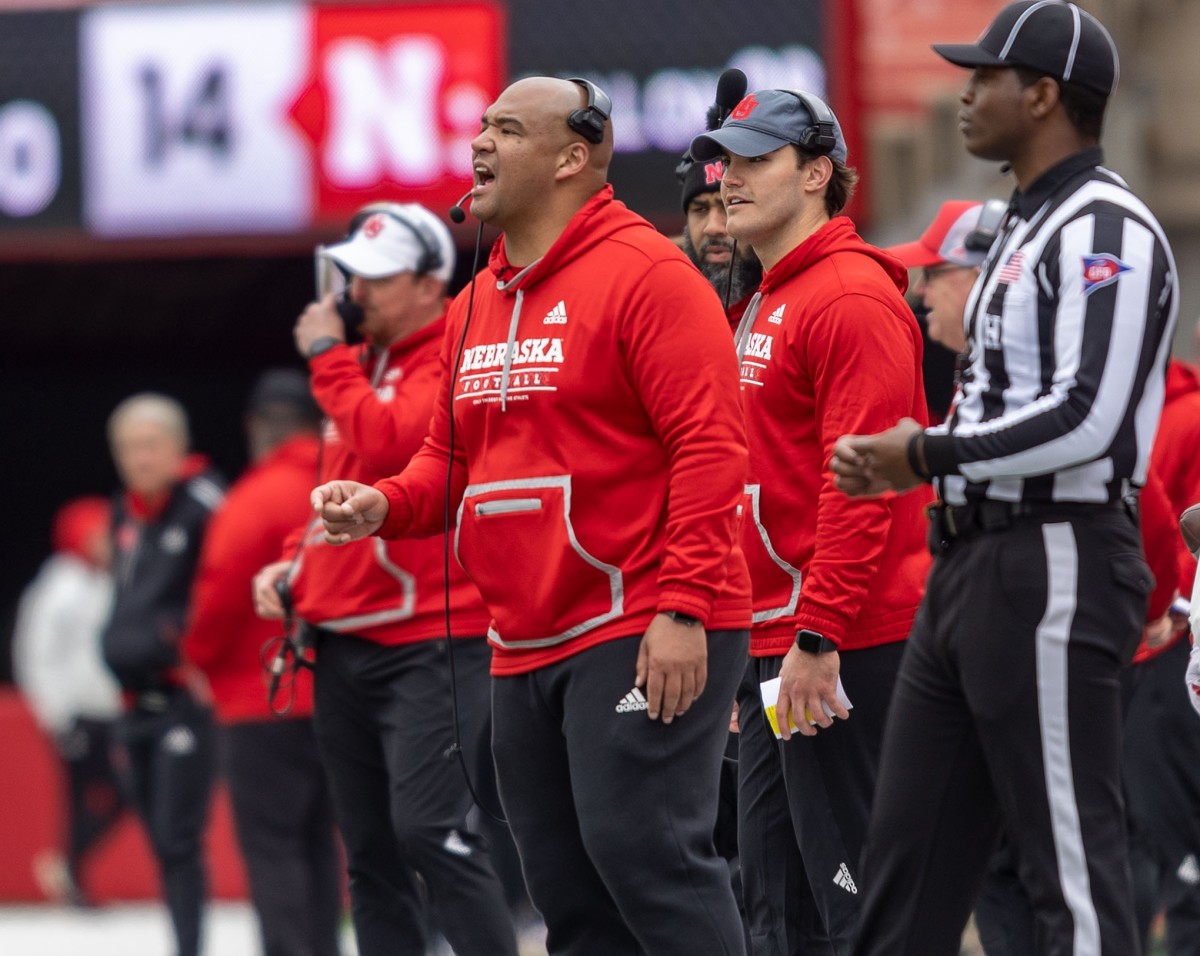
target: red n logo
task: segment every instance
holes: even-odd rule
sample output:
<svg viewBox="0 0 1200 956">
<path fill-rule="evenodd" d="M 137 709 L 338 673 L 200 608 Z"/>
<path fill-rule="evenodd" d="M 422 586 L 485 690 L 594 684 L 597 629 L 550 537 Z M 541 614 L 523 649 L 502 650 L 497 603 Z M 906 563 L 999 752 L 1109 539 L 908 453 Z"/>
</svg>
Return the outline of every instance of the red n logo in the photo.
<svg viewBox="0 0 1200 956">
<path fill-rule="evenodd" d="M 752 92 L 741 100 L 730 114 L 730 118 L 739 120 L 747 118 L 759 104 Z"/>
<path fill-rule="evenodd" d="M 723 174 L 723 165 L 720 159 L 706 164 L 704 168 L 706 185 L 711 185 L 720 182 Z"/>
</svg>

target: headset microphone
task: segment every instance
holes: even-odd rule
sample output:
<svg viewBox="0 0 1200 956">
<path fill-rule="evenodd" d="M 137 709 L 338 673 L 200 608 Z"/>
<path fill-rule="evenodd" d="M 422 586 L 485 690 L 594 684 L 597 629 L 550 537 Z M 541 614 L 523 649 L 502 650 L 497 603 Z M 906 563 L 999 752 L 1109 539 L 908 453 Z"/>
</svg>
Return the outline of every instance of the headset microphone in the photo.
<svg viewBox="0 0 1200 956">
<path fill-rule="evenodd" d="M 465 221 L 466 213 L 463 208 L 464 203 L 471 198 L 474 190 L 474 185 L 458 201 L 455 205 L 451 207 L 448 213 L 450 219 L 458 225 Z"/>
<path fill-rule="evenodd" d="M 747 91 L 747 78 L 744 72 L 739 69 L 732 68 L 724 71 L 718 79 L 715 100 L 716 114 L 714 118 L 717 122 L 709 129 L 714 129 L 720 126 L 732 111 L 745 96 Z"/>
</svg>

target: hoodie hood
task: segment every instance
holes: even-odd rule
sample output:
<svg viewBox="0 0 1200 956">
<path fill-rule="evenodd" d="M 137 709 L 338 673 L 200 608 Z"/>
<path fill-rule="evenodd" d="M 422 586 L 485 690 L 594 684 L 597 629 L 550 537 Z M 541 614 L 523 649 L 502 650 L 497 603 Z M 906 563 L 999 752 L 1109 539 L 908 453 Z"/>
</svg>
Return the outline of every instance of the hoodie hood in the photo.
<svg viewBox="0 0 1200 956">
<path fill-rule="evenodd" d="M 525 293 L 547 278 L 554 275 L 563 267 L 623 231 L 647 230 L 651 234 L 658 235 L 650 224 L 614 198 L 611 184 L 606 184 L 579 209 L 544 255 L 531 263 L 519 268 L 509 263 L 504 235 L 497 241 L 489 257 L 489 268 L 495 278 L 497 291 L 512 298 L 511 314 L 501 376 L 500 393 L 500 409 L 506 412 L 513 357 L 516 352 L 516 337 Z M 631 234 L 631 243 L 636 241 Z"/>
<path fill-rule="evenodd" d="M 496 279 L 497 287 L 501 292 L 512 295 L 531 288 L 546 277 L 620 231 L 627 229 L 644 229 L 654 232 L 653 227 L 645 220 L 630 211 L 622 202 L 615 200 L 611 184 L 606 184 L 583 205 L 570 220 L 559 236 L 542 257 L 523 267 L 514 266 L 507 258 L 505 236 L 501 236 L 494 246 L 489 257 L 489 268 Z"/>
<path fill-rule="evenodd" d="M 764 294 L 817 263 L 836 254 L 849 252 L 865 256 L 877 262 L 902 295 L 908 289 L 908 270 L 899 259 L 884 250 L 866 243 L 857 233 L 853 221 L 844 216 L 837 216 L 826 223 L 766 272 L 762 281 L 761 290 Z"/>
<path fill-rule="evenodd" d="M 1169 362 L 1166 379 L 1165 403 L 1169 403 L 1193 392 L 1200 391 L 1200 369 L 1179 359 L 1173 359 Z"/>
</svg>

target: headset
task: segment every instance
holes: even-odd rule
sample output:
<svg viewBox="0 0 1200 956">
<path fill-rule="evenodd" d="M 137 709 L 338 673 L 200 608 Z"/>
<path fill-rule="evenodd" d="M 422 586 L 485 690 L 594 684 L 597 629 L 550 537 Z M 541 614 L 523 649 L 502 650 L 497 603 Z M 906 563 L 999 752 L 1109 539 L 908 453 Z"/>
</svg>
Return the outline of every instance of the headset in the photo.
<svg viewBox="0 0 1200 956">
<path fill-rule="evenodd" d="M 964 247 L 968 250 L 979 252 L 989 251 L 1003 225 L 1009 211 L 1010 204 L 1007 200 L 993 198 L 986 201 L 980 212 L 975 226 L 964 239 Z"/>
<path fill-rule="evenodd" d="M 604 138 L 605 124 L 610 118 L 612 111 L 611 98 L 604 91 L 587 79 L 572 76 L 569 81 L 580 85 L 587 92 L 587 103 L 585 107 L 573 110 L 567 117 L 567 125 L 579 135 L 593 144 L 600 144 Z"/>
<path fill-rule="evenodd" d="M 444 257 L 437 239 L 427 224 L 415 217 L 410 219 L 403 214 L 398 204 L 390 202 L 376 202 L 363 207 L 355 213 L 350 222 L 346 238 L 351 239 L 372 215 L 382 214 L 405 227 L 413 234 L 422 250 L 415 272 L 419 275 L 431 273 L 443 265 Z"/>
<path fill-rule="evenodd" d="M 813 122 L 800 133 L 796 143 L 807 152 L 817 155 L 830 155 L 837 146 L 837 121 L 832 111 L 824 101 L 814 95 L 791 89 L 781 90 L 797 98 L 808 112 Z"/>
</svg>

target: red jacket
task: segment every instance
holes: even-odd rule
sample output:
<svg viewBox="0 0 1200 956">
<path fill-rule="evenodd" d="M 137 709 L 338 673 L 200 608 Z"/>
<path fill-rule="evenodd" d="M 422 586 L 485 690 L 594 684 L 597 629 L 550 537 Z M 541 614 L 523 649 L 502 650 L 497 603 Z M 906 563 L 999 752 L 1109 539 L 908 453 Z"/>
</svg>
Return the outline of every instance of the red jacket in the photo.
<svg viewBox="0 0 1200 956">
<path fill-rule="evenodd" d="M 764 275 L 759 301 L 748 310 L 739 337 L 742 391 L 751 456 L 751 480 L 746 489 L 742 541 L 750 567 L 754 593 L 753 656 L 786 654 L 800 627 L 816 631 L 849 650 L 906 639 L 922 595 L 930 561 L 923 510 L 929 491 L 875 499 L 852 499 L 835 488 L 828 466 L 834 442 L 844 434 L 871 434 L 885 430 L 907 415 L 923 424 L 928 420 L 921 371 L 922 341 L 918 324 L 902 296 L 908 274 L 899 260 L 859 239 L 850 220 L 839 216 L 823 226 Z"/>
<path fill-rule="evenodd" d="M 1200 369 L 1179 360 L 1172 360 L 1168 367 L 1164 405 L 1152 451 L 1150 467 L 1161 479 L 1176 519 L 1187 507 L 1200 501 Z M 1186 597 L 1191 594 L 1197 561 L 1187 550 L 1180 535 L 1175 535 L 1179 566 L 1179 592 Z"/>
<path fill-rule="evenodd" d="M 455 547 L 493 614 L 493 674 L 516 674 L 553 663 L 607 640 L 642 633 L 657 610 L 677 610 L 700 618 L 709 630 L 747 628 L 750 614 L 749 580 L 736 540 L 737 504 L 746 473 L 745 435 L 737 404 L 736 363 L 717 294 L 677 247 L 618 201 L 607 186 L 583 206 L 543 257 L 519 272 L 507 262 L 503 238 L 493 249 L 489 274 L 479 276 L 464 351 L 455 373 L 446 376 L 425 446 L 402 476 L 378 483 L 391 502 L 382 535 L 428 533 L 441 521 L 449 440 L 448 388 L 453 390 L 456 465 L 451 499 L 459 507 Z M 442 363 L 448 370 L 468 311 L 469 288 L 451 307 Z"/>
<path fill-rule="evenodd" d="M 1156 582 L 1149 599 L 1146 623 L 1153 623 L 1166 614 L 1177 592 L 1178 582 L 1178 570 L 1176 550 L 1182 540 L 1176 515 L 1167 496 L 1163 483 L 1152 465 L 1147 474 L 1147 480 L 1140 496 L 1140 527 L 1144 555 Z M 1151 649 L 1147 646 L 1144 633 L 1132 659 L 1132 663 L 1140 663 L 1162 653 L 1186 633 L 1184 628 L 1171 641 L 1159 648 Z"/>
<path fill-rule="evenodd" d="M 308 498 L 315 481 L 318 443 L 314 436 L 296 436 L 284 442 L 255 464 L 230 488 L 221 507 L 213 515 L 205 535 L 192 592 L 192 616 L 183 648 L 185 657 L 206 673 L 214 695 L 218 717 L 225 722 L 266 719 L 272 716 L 267 704 L 261 654 L 264 643 L 281 634 L 280 622 L 260 619 L 253 610 L 252 580 L 260 568 L 277 559 L 286 537 L 311 514 Z M 292 715 L 304 716 L 312 713 L 311 680 L 303 670 L 297 677 Z"/>
<path fill-rule="evenodd" d="M 403 470 L 423 441 L 428 428 L 441 373 L 438 354 L 445 327 L 444 317 L 376 355 L 367 347 L 337 346 L 310 360 L 312 395 L 328 417 L 324 438 L 320 481 L 343 479 L 372 483 Z M 298 616 L 306 621 L 392 646 L 442 637 L 445 632 L 442 515 L 425 530 L 426 538 L 392 541 L 373 538 L 338 547 L 327 545 L 319 523 L 308 525 L 303 551 L 289 578 Z M 458 563 L 452 557 L 449 563 L 451 624 L 453 636 L 480 636 L 486 631 L 489 615 Z"/>
</svg>

